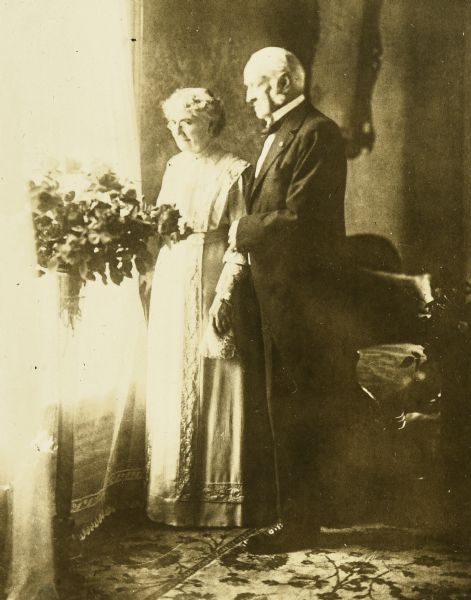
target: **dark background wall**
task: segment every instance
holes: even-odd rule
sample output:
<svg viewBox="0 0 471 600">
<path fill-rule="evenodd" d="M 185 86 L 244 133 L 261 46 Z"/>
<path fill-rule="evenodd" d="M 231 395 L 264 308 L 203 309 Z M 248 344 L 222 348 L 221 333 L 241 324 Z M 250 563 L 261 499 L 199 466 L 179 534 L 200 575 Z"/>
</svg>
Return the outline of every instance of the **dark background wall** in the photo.
<svg viewBox="0 0 471 600">
<path fill-rule="evenodd" d="M 429 271 L 436 277 L 461 278 L 470 255 L 469 246 L 470 141 L 469 86 L 464 83 L 465 67 L 469 74 L 470 58 L 465 32 L 467 7 L 465 0 L 182 0 L 143 0 L 143 21 L 141 123 L 143 187 L 148 200 L 155 199 L 166 160 L 176 151 L 161 115 L 160 102 L 177 87 L 204 86 L 215 90 L 225 101 L 229 123 L 222 137 L 226 146 L 249 160 L 255 160 L 260 146 L 259 125 L 245 104 L 242 77 L 243 66 L 252 52 L 266 45 L 281 45 L 295 52 L 309 69 L 311 97 L 317 106 L 341 125 L 348 140 L 350 157 L 346 207 L 348 233 L 373 232 L 391 239 L 404 257 L 406 272 Z"/>
</svg>

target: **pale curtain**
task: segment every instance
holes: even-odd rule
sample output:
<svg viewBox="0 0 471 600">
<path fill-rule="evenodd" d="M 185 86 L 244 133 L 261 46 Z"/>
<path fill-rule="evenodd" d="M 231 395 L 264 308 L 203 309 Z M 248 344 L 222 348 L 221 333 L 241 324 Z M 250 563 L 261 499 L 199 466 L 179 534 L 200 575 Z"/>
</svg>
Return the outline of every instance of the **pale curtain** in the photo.
<svg viewBox="0 0 471 600">
<path fill-rule="evenodd" d="M 105 162 L 122 175 L 139 183 L 138 143 L 132 73 L 132 37 L 138 37 L 130 31 L 133 3 L 127 0 L 0 0 L 0 51 L 3 80 L 0 93 L 0 252 L 0 520 L 4 520 L 5 497 L 12 507 L 10 600 L 29 600 L 55 598 L 51 523 L 54 510 L 54 437 L 59 399 L 72 414 L 79 412 L 84 401 L 87 405 L 87 419 L 83 427 L 96 432 L 104 415 L 113 422 L 107 460 L 104 456 L 103 487 L 113 484 L 112 462 L 125 412 L 127 419 L 142 418 L 137 406 L 140 398 L 135 367 L 143 362 L 138 355 L 143 327 L 135 281 L 128 281 L 124 287 L 86 286 L 82 299 L 83 317 L 75 331 L 66 331 L 58 318 L 56 277 L 35 278 L 33 235 L 26 191 L 26 180 L 54 165 L 62 166 L 70 158 L 88 167 Z M 133 396 L 133 410 L 126 409 L 130 389 Z M 104 512 L 107 495 L 98 494 Z"/>
</svg>

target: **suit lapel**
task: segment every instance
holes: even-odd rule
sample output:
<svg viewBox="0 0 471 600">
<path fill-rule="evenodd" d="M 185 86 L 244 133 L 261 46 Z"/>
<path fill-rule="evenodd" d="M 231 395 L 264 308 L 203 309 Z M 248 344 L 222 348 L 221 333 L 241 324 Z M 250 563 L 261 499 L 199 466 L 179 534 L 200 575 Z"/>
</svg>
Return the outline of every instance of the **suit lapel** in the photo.
<svg viewBox="0 0 471 600">
<path fill-rule="evenodd" d="M 258 176 L 254 179 L 249 198 L 250 205 L 252 204 L 253 196 L 261 184 L 267 172 L 270 168 L 277 157 L 284 152 L 285 152 L 294 139 L 295 136 L 306 116 L 309 109 L 307 102 L 303 103 L 287 114 L 275 136 L 272 144 L 259 172 Z"/>
<path fill-rule="evenodd" d="M 247 210 L 248 211 L 250 211 L 251 205 L 252 190 L 253 190 L 255 179 L 255 168 L 253 168 L 250 173 L 249 180 L 248 178 L 245 196 L 245 202 Z"/>
</svg>

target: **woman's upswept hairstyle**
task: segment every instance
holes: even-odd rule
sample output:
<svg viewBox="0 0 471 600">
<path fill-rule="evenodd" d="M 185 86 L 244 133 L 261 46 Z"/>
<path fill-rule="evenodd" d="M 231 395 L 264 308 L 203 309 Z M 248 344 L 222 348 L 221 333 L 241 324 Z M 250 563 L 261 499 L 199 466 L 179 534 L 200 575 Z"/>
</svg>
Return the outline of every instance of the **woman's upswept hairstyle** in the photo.
<svg viewBox="0 0 471 600">
<path fill-rule="evenodd" d="M 162 102 L 162 109 L 167 120 L 171 120 L 174 112 L 179 109 L 183 108 L 189 111 L 194 117 L 206 119 L 210 124 L 210 130 L 213 136 L 217 136 L 223 130 L 225 123 L 225 113 L 222 100 L 216 97 L 209 89 L 203 88 L 181 88 L 173 92 L 169 98 Z"/>
</svg>

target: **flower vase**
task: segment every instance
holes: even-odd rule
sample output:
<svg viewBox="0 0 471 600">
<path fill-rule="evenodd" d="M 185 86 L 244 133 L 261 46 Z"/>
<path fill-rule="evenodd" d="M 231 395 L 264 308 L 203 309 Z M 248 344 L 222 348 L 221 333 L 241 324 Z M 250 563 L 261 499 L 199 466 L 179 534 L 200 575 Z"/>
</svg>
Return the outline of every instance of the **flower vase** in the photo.
<svg viewBox="0 0 471 600">
<path fill-rule="evenodd" d="M 74 330 L 77 320 L 81 317 L 80 304 L 80 293 L 83 283 L 79 275 L 71 274 L 67 272 L 58 271 L 59 293 L 59 308 L 60 316 L 66 326 Z"/>
</svg>

